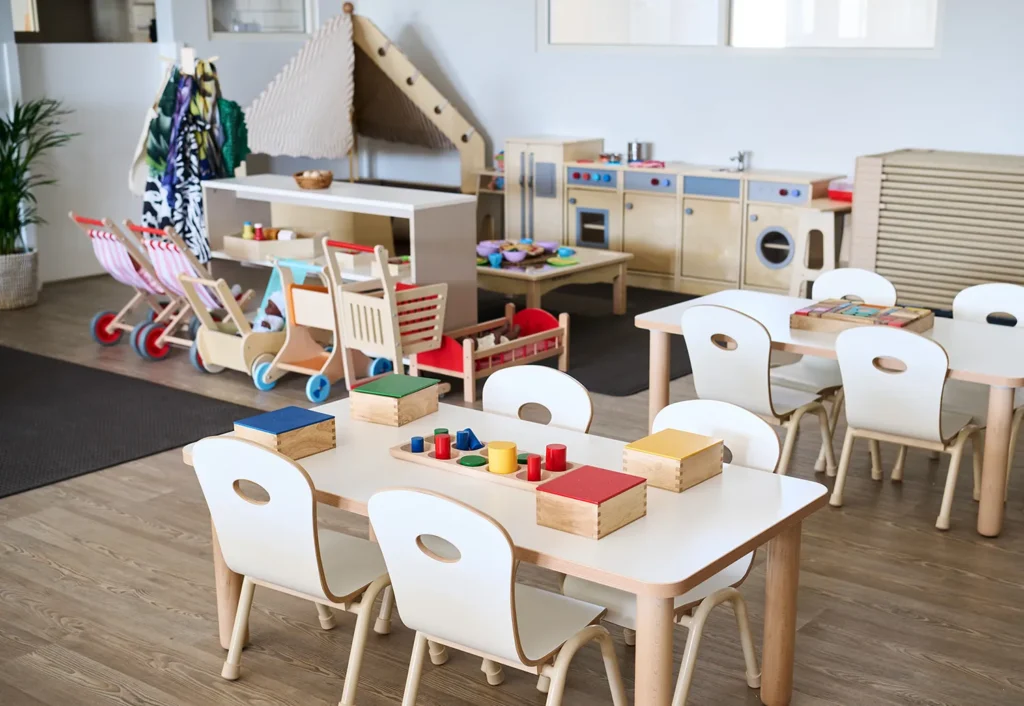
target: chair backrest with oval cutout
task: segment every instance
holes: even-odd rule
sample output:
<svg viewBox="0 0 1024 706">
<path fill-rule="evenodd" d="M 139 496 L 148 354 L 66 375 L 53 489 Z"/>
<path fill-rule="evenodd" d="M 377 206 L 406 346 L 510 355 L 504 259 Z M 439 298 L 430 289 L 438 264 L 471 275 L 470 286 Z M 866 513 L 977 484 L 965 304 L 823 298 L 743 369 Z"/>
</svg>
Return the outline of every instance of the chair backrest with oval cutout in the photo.
<svg viewBox="0 0 1024 706">
<path fill-rule="evenodd" d="M 513 585 L 515 566 L 513 545 L 505 530 L 491 518 L 470 507 L 448 498 L 419 490 L 396 489 L 379 492 L 369 499 L 369 517 L 386 563 L 403 623 L 411 629 L 490 655 L 518 662 L 524 661 L 515 622 Z M 436 537 L 450 543 L 457 552 L 442 556 L 429 548 L 438 544 Z"/>
<path fill-rule="evenodd" d="M 755 414 L 734 404 L 715 400 L 698 399 L 678 402 L 669 405 L 658 412 L 652 426 L 652 434 L 667 428 L 689 432 L 723 440 L 725 446 L 731 453 L 731 463 L 749 468 L 771 472 L 775 472 L 781 453 L 779 439 L 773 427 Z"/>
<path fill-rule="evenodd" d="M 983 323 L 989 323 L 989 318 L 994 316 L 1014 326 L 1024 324 L 1024 286 L 1007 283 L 986 283 L 967 288 L 958 293 L 953 301 L 952 310 L 954 319 Z"/>
<path fill-rule="evenodd" d="M 887 306 L 896 305 L 897 293 L 893 284 L 877 273 L 857 268 L 840 268 L 824 272 L 812 284 L 812 298 L 818 301 L 829 299 L 858 299 L 866 303 Z"/>
<path fill-rule="evenodd" d="M 846 396 L 846 414 L 848 422 L 853 427 L 932 441 L 942 441 L 940 423 L 941 405 L 944 383 L 948 370 L 948 356 L 940 344 L 917 334 L 881 326 L 865 326 L 844 331 L 838 335 L 835 345 Z"/>
<path fill-rule="evenodd" d="M 543 405 L 551 414 L 550 424 L 557 427 L 585 432 L 589 429 L 593 415 L 593 406 L 588 392 L 584 386 L 567 374 L 555 369 L 536 365 L 525 365 L 500 370 L 488 377 L 483 389 L 482 404 L 483 411 L 519 418 L 521 407 L 531 403 Z"/>
<path fill-rule="evenodd" d="M 729 402 L 759 414 L 774 416 L 769 385 L 770 336 L 766 328 L 754 318 L 729 308 L 710 305 L 698 305 L 685 310 L 682 316 L 682 329 L 691 363 L 696 391 L 699 398 Z"/>
<path fill-rule="evenodd" d="M 316 528 L 316 515 L 313 488 L 308 475 L 290 459 L 252 442 L 224 437 L 210 437 L 197 442 L 193 452 L 193 464 L 209 508 L 226 565 L 237 573 L 319 598 L 335 599 L 328 595 L 322 573 Z M 260 486 L 268 496 L 269 500 L 248 496 L 246 481 Z"/>
</svg>

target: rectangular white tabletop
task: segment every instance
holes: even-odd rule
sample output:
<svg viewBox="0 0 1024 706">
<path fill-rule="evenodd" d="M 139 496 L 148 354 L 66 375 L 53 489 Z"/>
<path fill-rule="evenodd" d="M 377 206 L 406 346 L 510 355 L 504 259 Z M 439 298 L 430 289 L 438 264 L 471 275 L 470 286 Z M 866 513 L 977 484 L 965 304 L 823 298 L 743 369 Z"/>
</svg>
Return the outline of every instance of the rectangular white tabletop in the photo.
<svg viewBox="0 0 1024 706">
<path fill-rule="evenodd" d="M 522 560 L 566 573 L 591 578 L 628 591 L 664 597 L 677 596 L 825 504 L 827 488 L 819 483 L 732 466 L 720 475 L 680 494 L 649 487 L 647 516 L 601 539 L 594 540 L 539 526 L 535 520 L 535 494 L 532 489 L 520 490 L 482 478 L 478 479 L 393 458 L 388 449 L 416 435 L 427 436 L 440 426 L 453 432 L 470 426 L 481 440 L 515 440 L 520 452 L 544 453 L 546 443 L 565 443 L 568 460 L 621 471 L 624 442 L 510 418 L 442 403 L 438 412 L 399 428 L 350 420 L 348 399 L 315 408 L 337 418 L 337 449 L 301 459 L 299 463 L 309 474 L 317 491 L 337 496 L 343 508 L 366 515 L 366 503 L 374 493 L 392 487 L 414 487 L 430 490 L 458 499 L 495 518 L 508 531 Z"/>
<path fill-rule="evenodd" d="M 234 191 L 239 198 L 362 213 L 410 218 L 416 211 L 475 202 L 476 196 L 457 193 L 369 184 L 335 181 L 327 189 L 315 190 L 300 189 L 292 176 L 272 174 L 262 174 L 244 177 L 203 181 L 203 188 Z"/>
<path fill-rule="evenodd" d="M 1024 387 L 1024 331 L 1019 329 L 936 317 L 933 329 L 922 334 L 941 344 L 948 354 L 951 378 L 995 386 Z M 732 308 L 755 318 L 767 328 L 775 347 L 790 352 L 835 358 L 835 341 L 838 334 L 790 329 L 789 318 L 792 313 L 815 302 L 809 299 L 745 290 L 727 290 L 637 315 L 634 324 L 639 328 L 682 335 L 681 318 L 683 311 L 693 306 L 711 304 Z"/>
</svg>

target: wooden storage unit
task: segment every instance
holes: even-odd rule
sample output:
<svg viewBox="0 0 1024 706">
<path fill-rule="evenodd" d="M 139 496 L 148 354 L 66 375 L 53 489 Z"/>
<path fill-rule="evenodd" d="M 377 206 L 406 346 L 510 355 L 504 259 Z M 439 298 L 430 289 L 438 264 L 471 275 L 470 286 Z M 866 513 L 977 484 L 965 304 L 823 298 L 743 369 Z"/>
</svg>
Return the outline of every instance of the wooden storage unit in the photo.
<svg viewBox="0 0 1024 706">
<path fill-rule="evenodd" d="M 679 219 L 679 202 L 675 195 L 667 195 L 626 192 L 625 198 L 623 224 L 623 250 L 635 255 L 629 270 L 674 277 L 679 269 L 680 250 L 682 231 Z"/>
<path fill-rule="evenodd" d="M 742 226 L 742 204 L 738 201 L 689 198 L 683 199 L 682 274 L 684 278 L 715 282 L 730 287 L 735 287 L 739 284 Z"/>
<path fill-rule="evenodd" d="M 603 149 L 603 139 L 549 137 L 509 138 L 505 148 L 505 238 L 512 241 L 530 237 L 535 240 L 563 242 L 565 229 L 565 190 L 564 169 L 566 162 L 582 159 L 594 159 Z"/>
<path fill-rule="evenodd" d="M 1024 157 L 925 150 L 904 150 L 857 159 L 851 265 L 875 271 L 896 284 L 900 303 L 949 309 L 956 293 L 971 285 L 996 281 L 1024 284 Z"/>
</svg>

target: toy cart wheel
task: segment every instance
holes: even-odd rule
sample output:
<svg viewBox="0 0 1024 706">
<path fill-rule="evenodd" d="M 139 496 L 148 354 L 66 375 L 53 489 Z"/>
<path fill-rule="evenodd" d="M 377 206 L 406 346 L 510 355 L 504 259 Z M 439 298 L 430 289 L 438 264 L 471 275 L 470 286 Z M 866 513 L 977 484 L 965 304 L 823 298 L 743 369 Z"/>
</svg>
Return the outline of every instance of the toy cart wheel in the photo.
<svg viewBox="0 0 1024 706">
<path fill-rule="evenodd" d="M 123 330 L 117 329 L 111 332 L 107 330 L 107 326 L 115 319 L 117 313 L 110 311 L 103 311 L 96 314 L 90 322 L 90 331 L 93 339 L 101 345 L 106 346 L 114 345 L 119 342 L 123 334 Z"/>
<path fill-rule="evenodd" d="M 147 324 L 138 335 L 138 349 L 143 352 L 145 358 L 151 360 L 161 360 L 166 358 L 170 352 L 170 344 L 166 342 L 161 345 L 158 340 L 165 330 L 164 326 L 160 324 Z"/>
<path fill-rule="evenodd" d="M 199 371 L 207 373 L 218 373 L 224 370 L 223 366 L 210 365 L 205 362 L 199 352 L 198 347 L 198 343 L 194 341 L 191 346 L 189 355 L 192 365 Z"/>
<path fill-rule="evenodd" d="M 262 391 L 268 391 L 272 389 L 276 386 L 276 380 L 272 381 L 267 381 L 267 375 L 270 371 L 271 367 L 271 362 L 267 361 L 265 362 L 257 362 L 254 367 L 252 375 L 254 384 L 256 388 Z"/>
<path fill-rule="evenodd" d="M 371 363 L 369 369 L 369 376 L 374 376 L 381 375 L 385 373 L 393 371 L 394 367 L 390 360 L 383 358 L 375 358 Z"/>
<path fill-rule="evenodd" d="M 146 359 L 146 355 L 140 347 L 139 345 L 141 332 L 149 325 L 149 321 L 143 321 L 136 325 L 129 333 L 129 342 L 132 350 L 138 355 L 144 359 Z"/>
<path fill-rule="evenodd" d="M 315 403 L 320 403 L 326 400 L 330 392 L 330 383 L 326 376 L 319 374 L 311 376 L 306 386 L 306 393 L 309 400 Z"/>
<path fill-rule="evenodd" d="M 201 321 L 197 317 L 193 317 L 188 327 L 188 331 L 189 337 L 193 340 L 195 340 L 199 329 L 201 325 Z"/>
</svg>

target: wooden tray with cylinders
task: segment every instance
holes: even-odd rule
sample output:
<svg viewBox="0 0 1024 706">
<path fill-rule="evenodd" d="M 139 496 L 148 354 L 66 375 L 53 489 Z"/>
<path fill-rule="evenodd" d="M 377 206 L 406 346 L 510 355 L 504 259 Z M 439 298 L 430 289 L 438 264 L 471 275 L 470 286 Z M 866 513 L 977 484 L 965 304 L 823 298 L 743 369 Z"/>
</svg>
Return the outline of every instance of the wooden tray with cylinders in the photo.
<svg viewBox="0 0 1024 706">
<path fill-rule="evenodd" d="M 532 482 L 527 480 L 526 462 L 519 463 L 517 472 L 506 474 L 491 473 L 487 463 L 475 466 L 459 464 L 459 459 L 468 456 L 478 456 L 487 459 L 488 453 L 487 442 L 483 442 L 483 448 L 469 451 L 459 450 L 452 446 L 450 459 L 437 459 L 434 453 L 433 435 L 424 437 L 424 452 L 411 452 L 411 443 L 407 442 L 390 448 L 390 453 L 393 457 L 430 467 L 453 472 L 470 477 L 487 480 L 522 489 L 534 489 L 540 485 L 582 465 L 566 460 L 565 470 L 556 472 L 547 470 L 544 461 L 544 453 L 539 453 L 542 460 L 540 481 Z M 520 457 L 528 453 L 538 453 L 528 450 L 516 452 Z"/>
</svg>

